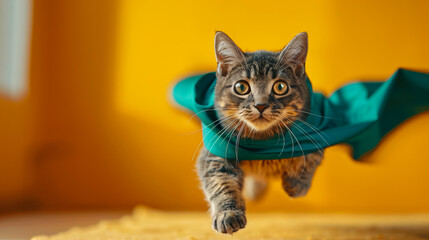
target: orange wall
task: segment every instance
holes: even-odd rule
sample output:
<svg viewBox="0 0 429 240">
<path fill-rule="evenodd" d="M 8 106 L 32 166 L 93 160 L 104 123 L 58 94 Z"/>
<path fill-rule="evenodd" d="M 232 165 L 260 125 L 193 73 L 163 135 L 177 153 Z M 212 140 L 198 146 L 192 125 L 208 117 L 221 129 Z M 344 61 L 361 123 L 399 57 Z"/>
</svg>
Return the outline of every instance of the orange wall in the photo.
<svg viewBox="0 0 429 240">
<path fill-rule="evenodd" d="M 359 78 L 385 79 L 399 67 L 429 70 L 429 33 L 424 30 L 429 22 L 427 2 L 376 4 L 372 0 L 353 5 L 344 1 L 274 1 L 267 2 L 249 1 L 244 2 L 230 1 L 202 2 L 198 1 L 171 1 L 167 4 L 155 1 L 124 1 L 120 12 L 117 67 L 116 104 L 118 113 L 137 119 L 146 131 L 137 132 L 129 125 L 129 130 L 144 150 L 145 163 L 132 162 L 122 165 L 123 173 L 138 177 L 148 168 L 153 170 L 154 176 L 147 176 L 147 181 L 153 179 L 166 189 L 172 188 L 170 179 L 174 179 L 175 189 L 168 190 L 172 196 L 180 196 L 185 207 L 194 202 L 200 206 L 202 195 L 196 191 L 197 183 L 188 181 L 196 178 L 192 170 L 192 156 L 201 139 L 200 133 L 185 135 L 198 129 L 197 122 L 188 123 L 189 116 L 171 108 L 163 93 L 176 79 L 191 73 L 216 69 L 213 48 L 213 38 L 215 30 L 225 31 L 245 50 L 269 49 L 280 49 L 296 34 L 302 31 L 309 32 L 310 43 L 307 70 L 315 88 L 328 93 L 351 80 Z M 260 204 L 251 204 L 251 209 L 324 210 L 378 211 L 400 211 L 429 210 L 429 193 L 423 190 L 429 181 L 425 172 L 429 165 L 429 154 L 424 155 L 427 144 L 429 112 L 414 118 L 391 134 L 375 153 L 366 158 L 371 163 L 358 163 L 351 160 L 344 146 L 334 147 L 328 150 L 325 161 L 317 173 L 312 190 L 307 198 L 291 200 L 282 191 L 279 182 L 275 182 L 267 198 Z M 157 194 L 148 197 L 164 196 L 154 183 L 153 190 Z M 159 205 L 173 206 L 178 203 L 165 203 L 160 200 Z M 174 173 L 161 173 L 170 170 Z"/>
<path fill-rule="evenodd" d="M 1 117 L 0 118 L 0 204 L 0 211 L 4 209 L 11 210 L 19 208 L 23 205 L 27 205 L 31 200 L 31 183 L 32 167 L 28 159 L 34 149 L 33 134 L 34 126 L 32 122 L 31 105 L 27 99 L 17 101 L 1 95 L 0 100 Z"/>
<path fill-rule="evenodd" d="M 429 3 L 425 1 L 390 1 L 388 5 L 361 0 L 356 6 L 345 1 L 247 1 L 243 2 L 227 1 L 120 1 L 84 0 L 50 1 L 46 0 L 34 2 L 34 26 L 30 89 L 35 105 L 23 112 L 34 110 L 34 135 L 37 140 L 36 148 L 26 161 L 33 163 L 31 186 L 35 201 L 47 207 L 130 207 L 139 203 L 166 209 L 206 209 L 194 169 L 193 154 L 201 140 L 198 121 L 188 121 L 190 116 L 172 107 L 168 100 L 168 90 L 177 79 L 196 72 L 211 71 L 215 69 L 213 38 L 216 29 L 227 33 L 245 50 L 280 49 L 298 32 L 305 31 L 309 33 L 310 43 L 307 70 L 315 89 L 328 93 L 351 80 L 361 78 L 385 79 L 399 67 L 429 70 L 429 34 L 425 29 L 429 21 Z M 273 182 L 268 195 L 261 203 L 249 203 L 250 210 L 329 211 L 424 211 L 429 212 L 429 193 L 426 189 L 429 182 L 427 144 L 429 112 L 415 117 L 391 133 L 379 147 L 362 162 L 353 162 L 345 146 L 336 146 L 327 150 L 325 161 L 316 174 L 313 187 L 306 198 L 291 200 L 282 192 L 279 182 Z M 27 137 L 27 131 L 21 131 L 21 135 Z"/>
</svg>

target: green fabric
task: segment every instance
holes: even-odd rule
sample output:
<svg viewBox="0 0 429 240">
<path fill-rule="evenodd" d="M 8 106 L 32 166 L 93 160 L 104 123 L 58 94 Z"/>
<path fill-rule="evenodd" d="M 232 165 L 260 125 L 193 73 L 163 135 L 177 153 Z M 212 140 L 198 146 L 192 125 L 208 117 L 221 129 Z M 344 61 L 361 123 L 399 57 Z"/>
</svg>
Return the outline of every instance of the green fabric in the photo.
<svg viewBox="0 0 429 240">
<path fill-rule="evenodd" d="M 385 82 L 358 82 L 347 85 L 334 92 L 330 97 L 326 97 L 320 93 L 313 93 L 309 79 L 307 84 L 311 92 L 311 113 L 305 122 L 296 122 L 299 127 L 292 127 L 292 135 L 286 132 L 267 140 L 237 139 L 221 129 L 216 113 L 213 109 L 214 103 L 214 89 L 216 82 L 215 72 L 202 75 L 189 77 L 177 83 L 173 90 L 173 95 L 176 102 L 195 113 L 201 119 L 203 131 L 203 140 L 206 147 L 210 152 L 218 156 L 229 159 L 246 160 L 278 159 L 304 155 L 336 144 L 343 143 L 349 144 L 353 149 L 353 158 L 358 159 L 364 154 L 371 150 L 379 143 L 383 136 L 406 119 L 421 112 L 429 110 L 429 74 L 422 73 L 399 69 Z"/>
</svg>

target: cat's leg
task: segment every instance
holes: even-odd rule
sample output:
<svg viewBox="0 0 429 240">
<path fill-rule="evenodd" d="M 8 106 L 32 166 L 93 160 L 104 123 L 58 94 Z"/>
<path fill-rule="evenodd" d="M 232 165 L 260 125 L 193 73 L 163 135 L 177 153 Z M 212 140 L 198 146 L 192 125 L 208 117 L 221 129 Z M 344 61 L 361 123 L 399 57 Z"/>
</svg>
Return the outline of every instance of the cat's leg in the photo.
<svg viewBox="0 0 429 240">
<path fill-rule="evenodd" d="M 250 175 L 245 177 L 244 184 L 243 194 L 245 198 L 250 200 L 254 200 L 254 201 L 259 199 L 263 196 L 267 189 L 268 184 L 267 180 L 260 177 Z"/>
<path fill-rule="evenodd" d="M 245 203 L 242 196 L 243 178 L 243 173 L 238 164 L 216 156 L 210 153 L 203 147 L 197 163 L 198 173 L 200 177 L 205 196 L 210 205 L 211 212 L 213 223 L 213 228 L 217 231 L 223 233 L 233 233 L 245 227 L 247 221 L 245 215 Z"/>
<path fill-rule="evenodd" d="M 285 171 L 282 175 L 282 184 L 283 188 L 290 197 L 298 197 L 305 196 L 310 188 L 312 179 L 315 171 L 323 158 L 323 154 L 318 152 L 316 153 L 312 153 L 304 156 L 291 159 Z"/>
</svg>

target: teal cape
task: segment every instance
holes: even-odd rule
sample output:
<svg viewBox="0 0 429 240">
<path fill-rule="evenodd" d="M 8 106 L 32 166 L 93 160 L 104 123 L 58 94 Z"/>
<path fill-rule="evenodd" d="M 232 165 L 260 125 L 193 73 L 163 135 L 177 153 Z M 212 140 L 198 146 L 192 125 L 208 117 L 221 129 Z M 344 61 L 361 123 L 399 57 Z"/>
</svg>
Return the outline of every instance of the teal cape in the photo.
<svg viewBox="0 0 429 240">
<path fill-rule="evenodd" d="M 353 149 L 353 158 L 357 160 L 363 155 L 373 149 L 388 132 L 405 120 L 418 113 L 429 110 L 429 74 L 399 69 L 386 82 L 356 82 L 342 87 L 333 93 L 329 98 L 320 93 L 313 92 L 310 81 L 306 79 L 311 95 L 311 112 L 305 122 L 299 121 L 291 128 L 292 134 L 287 131 L 268 140 L 238 139 L 227 131 L 223 131 L 214 107 L 216 76 L 214 72 L 187 78 L 177 83 L 173 90 L 173 96 L 176 102 L 195 113 L 200 119 L 202 123 L 203 140 L 207 150 L 213 154 L 224 158 L 238 160 L 259 160 L 288 158 L 312 153 L 333 145 L 343 143 L 349 144 Z"/>
</svg>

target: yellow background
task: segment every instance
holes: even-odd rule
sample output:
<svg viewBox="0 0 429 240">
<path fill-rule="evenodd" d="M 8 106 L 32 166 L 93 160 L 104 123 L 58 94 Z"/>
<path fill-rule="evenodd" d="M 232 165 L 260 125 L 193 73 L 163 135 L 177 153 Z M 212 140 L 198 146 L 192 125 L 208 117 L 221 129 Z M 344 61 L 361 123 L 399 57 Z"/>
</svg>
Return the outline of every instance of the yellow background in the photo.
<svg viewBox="0 0 429 240">
<path fill-rule="evenodd" d="M 429 2 L 425 1 L 219 1 L 70 0 L 57 1 L 34 1 L 30 86 L 26 97 L 18 101 L 0 97 L 1 118 L 0 124 L 0 208 L 7 209 L 34 206 L 49 208 L 66 208 L 89 207 L 106 208 L 129 207 L 138 204 L 167 209 L 206 209 L 195 171 L 193 155 L 201 139 L 198 121 L 172 106 L 169 100 L 169 90 L 174 82 L 189 74 L 214 70 L 216 66 L 213 47 L 213 38 L 216 30 L 223 30 L 244 50 L 280 50 L 297 33 L 307 31 L 309 35 L 309 53 L 307 63 L 307 71 L 315 89 L 328 94 L 345 83 L 358 79 L 385 79 L 400 67 L 429 72 Z M 249 210 L 327 211 L 366 212 L 429 212 L 429 171 L 428 139 L 429 133 L 429 113 L 424 113 L 411 119 L 387 136 L 375 151 L 367 156 L 364 162 L 353 162 L 346 146 L 336 146 L 328 149 L 323 163 L 316 173 L 312 188 L 307 197 L 290 200 L 282 190 L 278 181 L 273 182 L 266 197 L 259 203 L 249 203 Z"/>
</svg>

